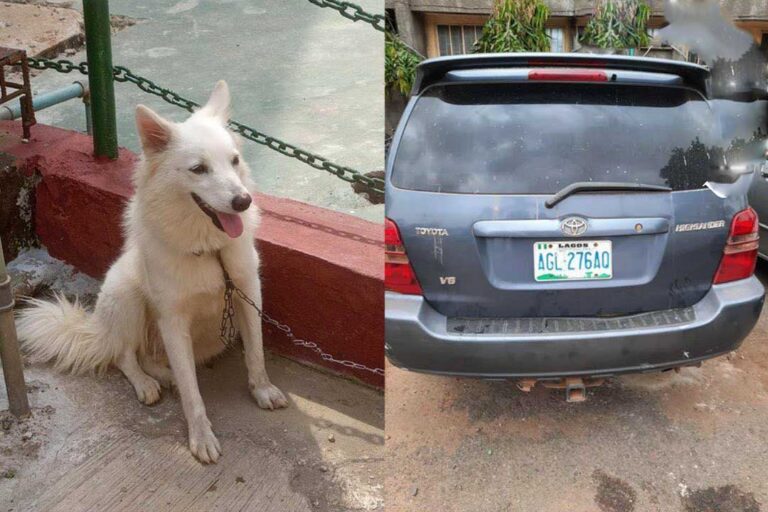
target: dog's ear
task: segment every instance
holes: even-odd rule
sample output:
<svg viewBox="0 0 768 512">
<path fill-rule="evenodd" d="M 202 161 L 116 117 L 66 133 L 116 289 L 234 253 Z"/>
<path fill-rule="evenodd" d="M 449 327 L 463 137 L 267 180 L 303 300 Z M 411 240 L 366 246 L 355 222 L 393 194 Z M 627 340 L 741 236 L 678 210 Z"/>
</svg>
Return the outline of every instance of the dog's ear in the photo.
<svg viewBox="0 0 768 512">
<path fill-rule="evenodd" d="M 164 150 L 170 142 L 173 130 L 172 124 L 164 119 L 148 107 L 140 104 L 136 108 L 135 114 L 137 129 L 145 152 L 158 152 Z"/>
<path fill-rule="evenodd" d="M 202 107 L 201 112 L 219 119 L 224 123 L 228 121 L 230 114 L 230 94 L 228 86 L 224 80 L 220 80 L 216 84 L 206 104 Z"/>
</svg>

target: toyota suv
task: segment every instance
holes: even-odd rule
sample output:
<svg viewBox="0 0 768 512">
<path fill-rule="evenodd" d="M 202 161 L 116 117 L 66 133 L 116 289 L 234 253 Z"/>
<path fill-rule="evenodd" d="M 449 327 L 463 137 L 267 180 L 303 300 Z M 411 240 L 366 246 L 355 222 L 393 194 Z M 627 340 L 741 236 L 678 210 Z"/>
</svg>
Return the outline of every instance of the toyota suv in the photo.
<svg viewBox="0 0 768 512">
<path fill-rule="evenodd" d="M 433 59 L 420 64 L 412 95 L 393 139 L 386 170 L 386 352 L 392 364 L 415 371 L 489 378 L 548 379 L 600 377 L 689 366 L 736 349 L 754 326 L 762 307 L 765 290 L 754 274 L 758 243 L 758 218 L 747 202 L 750 162 L 728 161 L 732 139 L 724 131 L 708 94 L 709 70 L 691 63 L 621 56 L 532 54 L 494 54 Z"/>
</svg>

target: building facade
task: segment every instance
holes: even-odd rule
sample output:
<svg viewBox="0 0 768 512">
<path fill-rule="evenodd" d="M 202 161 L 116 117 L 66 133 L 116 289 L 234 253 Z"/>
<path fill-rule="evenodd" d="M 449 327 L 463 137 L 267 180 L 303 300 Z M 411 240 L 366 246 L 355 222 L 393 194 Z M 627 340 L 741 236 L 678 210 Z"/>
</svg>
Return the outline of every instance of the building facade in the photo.
<svg viewBox="0 0 768 512">
<path fill-rule="evenodd" d="M 385 5 L 388 18 L 404 41 L 424 55 L 431 57 L 469 53 L 492 9 L 493 0 L 386 0 Z M 551 52 L 572 52 L 578 47 L 578 37 L 592 14 L 595 2 L 591 0 L 544 0 L 551 10 L 547 25 L 547 31 L 551 39 Z M 764 48 L 768 47 L 768 0 L 725 0 L 721 2 L 725 12 L 731 16 L 737 26 L 751 33 L 757 43 Z M 653 0 L 649 2 L 652 9 L 652 15 L 648 25 L 652 34 L 667 24 L 663 14 L 663 1 Z M 655 41 L 656 46 L 642 50 L 649 55 L 670 58 L 685 58 L 680 49 L 664 46 Z"/>
</svg>

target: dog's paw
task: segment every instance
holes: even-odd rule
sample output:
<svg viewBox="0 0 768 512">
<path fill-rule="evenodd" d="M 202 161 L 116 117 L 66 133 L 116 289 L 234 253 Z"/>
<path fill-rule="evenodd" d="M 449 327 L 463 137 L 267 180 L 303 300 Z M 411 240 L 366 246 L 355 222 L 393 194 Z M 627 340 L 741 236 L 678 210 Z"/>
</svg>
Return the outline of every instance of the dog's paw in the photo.
<svg viewBox="0 0 768 512">
<path fill-rule="evenodd" d="M 260 408 L 273 410 L 275 409 L 284 408 L 288 406 L 287 400 L 281 391 L 275 386 L 271 384 L 267 384 L 260 387 L 250 386 L 251 393 Z"/>
<path fill-rule="evenodd" d="M 136 392 L 138 400 L 145 405 L 151 405 L 157 402 L 160 398 L 160 385 L 157 380 L 145 374 L 139 381 L 134 383 L 134 388 Z"/>
<path fill-rule="evenodd" d="M 210 426 L 210 421 L 204 418 L 194 424 L 190 424 L 189 429 L 189 447 L 192 454 L 201 462 L 206 464 L 211 463 L 216 463 L 222 452 L 220 445 Z"/>
</svg>

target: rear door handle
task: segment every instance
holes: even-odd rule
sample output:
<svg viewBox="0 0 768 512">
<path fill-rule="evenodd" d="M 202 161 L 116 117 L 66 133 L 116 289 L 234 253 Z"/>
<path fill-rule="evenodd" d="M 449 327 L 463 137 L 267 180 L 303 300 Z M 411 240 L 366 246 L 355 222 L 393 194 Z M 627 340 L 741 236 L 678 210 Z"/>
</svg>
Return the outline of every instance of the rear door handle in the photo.
<svg viewBox="0 0 768 512">
<path fill-rule="evenodd" d="M 498 220 L 478 221 L 473 226 L 473 231 L 476 237 L 487 238 L 526 238 L 549 237 L 565 237 L 560 227 L 561 219 L 539 219 L 537 220 Z M 670 221 L 665 218 L 595 218 L 587 219 L 587 231 L 578 238 L 592 238 L 602 236 L 623 236 L 643 234 L 657 234 L 669 232 Z"/>
</svg>

